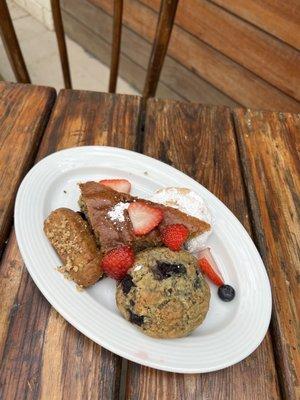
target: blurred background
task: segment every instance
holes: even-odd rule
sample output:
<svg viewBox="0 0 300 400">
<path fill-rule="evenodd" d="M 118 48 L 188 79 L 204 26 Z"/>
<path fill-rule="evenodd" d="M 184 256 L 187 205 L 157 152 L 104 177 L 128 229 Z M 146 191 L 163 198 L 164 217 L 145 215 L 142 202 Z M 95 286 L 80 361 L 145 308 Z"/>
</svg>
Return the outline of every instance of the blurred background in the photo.
<svg viewBox="0 0 300 400">
<path fill-rule="evenodd" d="M 157 92 L 157 97 L 193 101 L 208 104 L 217 104 L 296 112 L 300 112 L 300 0 L 180 0 L 170 41 Z M 61 0 L 61 7 L 69 54 L 73 88 L 106 91 L 108 87 L 112 31 L 113 0 Z M 8 5 L 32 83 L 53 86 L 57 89 L 63 88 L 63 81 L 51 13 L 50 0 L 9 0 Z M 124 0 L 123 23 L 120 66 L 117 92 L 139 94 L 143 87 L 152 44 L 155 32 L 160 0 Z M 4 80 L 16 81 L 1 43 L 0 52 L 0 74 Z"/>
</svg>

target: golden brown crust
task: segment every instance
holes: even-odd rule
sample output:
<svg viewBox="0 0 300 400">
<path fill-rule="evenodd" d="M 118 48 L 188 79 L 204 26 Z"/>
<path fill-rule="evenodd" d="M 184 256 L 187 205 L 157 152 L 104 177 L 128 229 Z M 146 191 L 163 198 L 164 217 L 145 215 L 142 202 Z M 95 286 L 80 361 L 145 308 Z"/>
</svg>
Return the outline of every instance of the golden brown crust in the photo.
<svg viewBox="0 0 300 400">
<path fill-rule="evenodd" d="M 208 312 L 210 300 L 210 289 L 198 267 L 196 257 L 185 251 L 174 252 L 166 248 L 162 247 L 143 251 L 137 254 L 134 265 L 128 270 L 126 278 L 130 278 L 132 283 L 124 292 L 122 281 L 117 285 L 116 296 L 116 303 L 119 310 L 125 319 L 131 322 L 144 333 L 155 338 L 176 338 L 188 335 L 203 322 Z M 157 275 L 157 262 L 161 262 L 184 266 L 184 272 L 178 275 L 164 276 Z M 137 318 L 138 324 L 132 318 L 133 314 Z"/>
<path fill-rule="evenodd" d="M 80 286 L 87 287 L 93 284 L 99 280 L 103 273 L 101 267 L 101 261 L 102 257 L 91 231 L 87 223 L 78 213 L 66 208 L 60 208 L 50 213 L 44 224 L 44 232 L 60 257 L 63 263 L 63 269 L 70 277 L 74 281 Z"/>
<path fill-rule="evenodd" d="M 147 248 L 156 247 L 162 245 L 160 231 L 166 226 L 170 224 L 184 224 L 189 230 L 190 234 L 190 238 L 209 230 L 211 225 L 194 217 L 188 215 L 174 208 L 155 203 L 132 196 L 128 194 L 118 192 L 97 182 L 90 182 L 79 184 L 81 195 L 79 203 L 82 210 L 88 219 L 101 248 L 104 253 L 117 246 L 126 244 L 132 246 L 137 252 Z M 164 217 L 159 226 L 147 234 L 140 236 L 134 234 L 131 222 L 127 210 L 124 211 L 124 218 L 123 222 L 113 221 L 107 216 L 109 210 L 110 210 L 119 203 L 130 203 L 138 200 L 159 209 L 163 211 Z"/>
</svg>

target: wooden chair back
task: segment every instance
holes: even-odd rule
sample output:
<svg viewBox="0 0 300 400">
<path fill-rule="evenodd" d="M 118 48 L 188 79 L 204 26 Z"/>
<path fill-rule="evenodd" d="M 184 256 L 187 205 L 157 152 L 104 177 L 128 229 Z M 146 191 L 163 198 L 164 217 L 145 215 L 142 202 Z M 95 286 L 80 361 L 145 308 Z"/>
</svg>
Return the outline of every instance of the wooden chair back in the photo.
<svg viewBox="0 0 300 400">
<path fill-rule="evenodd" d="M 161 0 L 160 8 L 155 36 L 148 65 L 145 83 L 142 96 L 146 99 L 155 95 L 160 75 L 163 65 L 174 22 L 178 0 Z M 0 0 L 1 5 L 3 2 L 4 7 L 0 6 L 0 24 L 3 40 L 16 77 L 19 82 L 30 82 L 30 80 L 22 55 L 5 0 Z M 119 66 L 122 28 L 123 0 L 114 0 L 113 31 L 109 88 L 109 93 L 115 93 L 116 89 Z M 70 69 L 63 25 L 60 4 L 60 0 L 51 0 L 51 5 L 55 31 L 57 40 L 65 88 L 72 88 Z"/>
<path fill-rule="evenodd" d="M 30 83 L 30 78 L 26 66 L 19 44 L 14 28 L 9 11 L 6 0 L 0 0 L 0 32 L 3 43 L 9 60 L 15 76 L 18 82 L 25 83 Z"/>
</svg>

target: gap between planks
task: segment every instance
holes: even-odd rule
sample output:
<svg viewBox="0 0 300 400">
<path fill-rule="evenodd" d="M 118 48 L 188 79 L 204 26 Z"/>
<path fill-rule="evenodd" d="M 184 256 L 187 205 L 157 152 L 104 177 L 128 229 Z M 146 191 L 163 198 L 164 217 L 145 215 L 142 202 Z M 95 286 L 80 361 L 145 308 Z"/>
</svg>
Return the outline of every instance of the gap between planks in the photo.
<svg viewBox="0 0 300 400">
<path fill-rule="evenodd" d="M 235 126 L 233 122 L 233 114 L 231 110 L 230 113 L 230 122 L 233 132 L 233 139 L 235 143 L 235 146 L 237 150 L 237 155 L 238 161 L 237 159 L 239 169 L 242 169 L 240 155 L 238 149 L 236 134 Z M 252 218 L 251 212 L 251 208 L 249 206 L 249 200 L 247 194 L 246 185 L 244 180 L 243 178 L 241 182 L 244 189 L 246 205 L 247 205 L 249 214 Z M 139 132 L 140 136 L 140 146 L 141 144 L 140 152 L 144 153 L 145 148 L 144 145 L 145 134 L 143 130 Z M 255 233 L 255 224 L 254 226 L 252 219 L 249 223 L 250 231 L 251 235 Z M 274 346 L 271 337 L 270 344 L 271 349 L 272 353 L 274 357 Z M 143 123 L 145 119 L 145 110 L 144 108 L 144 113 L 141 117 L 142 124 L 141 125 L 143 128 Z M 169 102 L 178 103 L 177 101 L 166 101 Z M 275 370 L 275 374 L 278 382 L 278 379 L 276 371 Z M 200 110 L 202 108 L 201 104 L 200 106 Z M 161 102 L 165 102 L 162 99 Z M 130 377 L 130 373 L 128 377 L 129 379 Z M 132 362 L 129 362 L 129 366 L 130 364 Z M 179 103 L 184 103 L 185 102 L 181 102 Z M 200 105 L 196 103 L 198 106 Z M 147 106 L 148 102 L 146 105 Z"/>
<path fill-rule="evenodd" d="M 241 109 L 245 109 L 245 107 L 241 107 L 230 111 L 231 121 L 232 124 L 238 157 L 238 161 L 240 168 L 243 186 L 244 186 L 245 194 L 246 201 L 249 215 L 249 223 L 252 235 L 252 239 L 262 259 L 264 264 L 267 263 L 264 256 L 261 242 L 262 238 L 259 238 L 260 232 L 255 219 L 253 207 L 249 185 L 247 183 L 247 169 L 246 165 L 247 161 L 243 154 L 243 144 L 239 132 L 238 122 L 234 115 L 234 111 Z M 268 329 L 270 334 L 271 342 L 276 370 L 278 381 L 278 385 L 280 393 L 280 397 L 283 399 L 286 399 L 286 390 L 284 386 L 284 382 L 280 379 L 280 375 L 277 371 L 279 371 L 282 367 L 282 363 L 280 362 L 279 355 L 276 349 L 276 339 L 274 323 L 273 318 L 274 307 L 272 304 L 272 313 L 270 323 Z M 269 276 L 268 268 L 265 267 L 268 277 L 270 281 L 271 290 L 273 290 Z M 271 112 L 267 110 L 263 110 L 263 112 Z M 255 111 L 251 109 L 247 109 L 248 110 Z"/>
<path fill-rule="evenodd" d="M 41 119 L 39 129 L 42 133 L 38 136 L 36 142 L 32 146 L 31 151 L 26 161 L 26 164 L 23 171 L 20 177 L 19 185 L 16 189 L 15 197 L 16 199 L 17 192 L 21 183 L 26 175 L 35 163 L 36 156 L 37 154 L 46 129 L 57 100 L 57 95 L 56 90 L 52 88 L 52 93 L 48 100 L 49 106 L 48 110 L 46 110 L 43 119 Z M 9 226 L 6 233 L 4 237 L 4 241 L 2 246 L 0 246 L 0 264 L 2 260 L 8 243 L 14 229 L 14 216 L 12 216 L 10 223 L 9 221 Z M 22 87 L 22 84 L 16 83 L 11 83 L 12 88 L 14 85 L 15 88 Z M 13 213 L 14 211 L 14 203 L 13 205 Z M 11 84 L 7 82 L 2 82 L 4 83 Z M 15 127 L 13 125 L 13 130 Z"/>
<path fill-rule="evenodd" d="M 239 143 L 237 139 L 237 132 L 233 117 L 233 113 L 231 111 L 231 122 L 233 127 L 238 154 L 238 158 L 243 180 L 243 183 L 246 195 L 246 199 L 250 216 L 250 224 L 251 230 L 253 234 L 255 244 L 257 245 L 257 234 L 255 228 L 252 212 L 249 201 L 249 197 L 247 191 L 244 172 L 242 165 Z M 135 151 L 143 154 L 144 146 L 144 138 L 145 130 L 144 132 L 147 103 L 142 99 L 141 107 L 139 114 L 139 121 L 136 136 Z M 128 362 L 126 359 L 122 359 L 120 383 L 119 400 L 124 400 L 126 395 L 127 373 L 127 368 Z M 33 156 L 28 169 L 32 166 L 35 157 Z M 48 116 L 48 119 L 45 125 L 46 126 L 49 120 L 49 118 L 54 108 L 54 106 Z M 38 152 L 39 146 L 35 149 L 34 156 Z M 273 335 L 272 337 L 272 347 L 274 351 L 273 340 Z M 12 229 L 11 227 L 9 234 L 11 233 Z M 274 352 L 272 353 L 276 356 Z"/>
<path fill-rule="evenodd" d="M 138 118 L 138 124 L 136 134 L 136 139 L 134 148 L 136 152 L 143 154 L 144 143 L 145 125 L 147 102 L 142 96 Z M 126 400 L 127 384 L 128 361 L 126 358 L 122 358 L 120 377 L 119 386 L 119 395 L 118 400 Z"/>
</svg>

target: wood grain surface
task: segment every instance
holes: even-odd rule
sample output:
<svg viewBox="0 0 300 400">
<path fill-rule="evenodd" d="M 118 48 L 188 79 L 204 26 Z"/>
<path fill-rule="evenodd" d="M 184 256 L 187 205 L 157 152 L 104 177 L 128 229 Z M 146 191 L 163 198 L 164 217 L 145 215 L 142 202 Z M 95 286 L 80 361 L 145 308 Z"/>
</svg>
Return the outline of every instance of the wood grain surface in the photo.
<svg viewBox="0 0 300 400">
<path fill-rule="evenodd" d="M 0 266 L 1 314 L 0 357 L 0 398 L 5 400 L 32 399 L 55 400 L 68 399 L 118 399 L 119 393 L 121 359 L 91 341 L 66 322 L 49 304 L 41 294 L 26 271 L 18 251 L 14 234 L 12 234 Z M 131 149 L 135 149 L 136 135 L 139 120 L 140 98 L 131 96 L 119 95 L 115 96 L 101 93 L 64 90 L 59 95 L 39 151 L 37 160 L 57 150 L 70 147 L 90 144 L 109 145 Z"/>
<path fill-rule="evenodd" d="M 118 72 L 119 68 L 120 52 L 121 42 L 122 24 L 123 4 L 123 0 L 114 0 L 114 8 L 113 25 L 113 29 L 111 51 L 110 77 L 109 80 L 109 93 L 115 93 L 117 85 Z M 78 9 L 75 11 L 78 12 Z"/>
<path fill-rule="evenodd" d="M 109 25 L 112 25 L 112 17 L 108 15 L 103 11 L 99 9 L 108 25 L 102 25 L 103 18 L 99 19 L 99 13 L 96 12 L 80 14 L 80 18 L 91 22 L 89 26 L 79 21 L 77 16 L 72 7 L 69 8 L 69 3 L 74 3 L 78 4 L 76 0 L 65 0 L 63 12 L 63 16 L 65 24 L 66 32 L 68 36 L 78 43 L 97 58 L 103 63 L 109 66 L 111 59 L 111 50 Z M 130 57 L 127 51 L 128 47 L 124 48 L 124 41 L 127 33 L 130 32 L 134 37 L 134 33 L 124 26 L 122 28 L 122 41 L 120 59 L 120 66 L 119 70 L 120 76 L 140 92 L 142 92 L 145 80 L 146 72 L 146 60 L 144 68 L 135 62 L 134 58 Z M 181 100 L 180 96 L 176 96 L 175 92 L 173 91 L 162 82 L 159 82 L 158 89 L 158 93 L 162 96 L 168 98 L 174 98 Z M 79 0 L 84 7 L 84 10 L 91 10 L 91 5 L 94 12 L 97 8 L 83 0 Z M 137 49 L 136 44 L 131 44 L 131 53 L 134 53 L 136 58 L 140 47 Z M 105 39 L 101 35 L 95 32 L 99 30 L 99 24 L 105 33 Z M 147 54 L 147 61 L 150 53 L 150 45 L 148 42 L 149 50 Z M 92 14 L 91 20 L 88 16 Z"/>
<path fill-rule="evenodd" d="M 68 55 L 66 43 L 64 29 L 61 12 L 60 4 L 60 0 L 51 0 L 51 7 L 53 22 L 55 30 L 56 38 L 59 52 L 60 60 L 63 76 L 64 81 L 64 85 L 67 90 L 72 88 L 70 69 Z"/>
<path fill-rule="evenodd" d="M 186 0 L 179 3 L 176 23 L 189 32 L 204 42 L 236 62 L 240 65 L 246 68 L 294 98 L 300 101 L 300 74 L 298 66 L 300 62 L 300 52 L 250 24 L 209 1 L 205 0 Z M 159 6 L 160 0 L 151 0 L 150 6 L 157 10 Z M 139 0 L 145 4 L 149 6 L 149 0 Z M 296 20 L 297 10 L 292 20 Z M 296 35 L 299 36 L 299 30 Z"/>
<path fill-rule="evenodd" d="M 12 84 L 0 82 L 0 257 L 12 223 L 14 201 L 17 190 L 21 180 L 33 161 L 42 135 L 50 114 L 55 98 L 55 90 L 50 88 L 26 85 Z"/>
<path fill-rule="evenodd" d="M 171 34 L 173 28 L 176 11 L 177 10 L 178 0 L 166 0 L 160 2 L 160 7 L 157 24 L 155 36 L 149 61 L 147 71 L 143 93 L 143 97 L 147 99 L 155 96 L 156 91 L 164 61 L 166 55 Z"/>
<path fill-rule="evenodd" d="M 205 186 L 225 203 L 236 215 L 251 235 L 246 198 L 242 181 L 234 132 L 229 109 L 224 107 L 202 107 L 196 104 L 175 102 L 151 99 L 147 103 L 144 145 L 144 154 L 157 158 L 183 171 Z M 262 343 L 257 350 L 243 361 L 227 369 L 212 373 L 204 374 L 184 375 L 164 372 L 145 367 L 129 362 L 127 380 L 127 398 L 131 400 L 178 399 L 250 400 L 257 399 L 279 399 L 280 397 L 270 337 L 268 333 Z"/>
<path fill-rule="evenodd" d="M 62 0 L 61 5 L 63 11 L 64 23 L 65 29 L 69 36 L 79 43 L 103 62 L 109 65 L 110 59 L 113 18 L 100 8 L 84 0 Z M 166 56 L 157 90 L 156 97 L 195 101 L 210 104 L 215 104 L 226 105 L 237 108 L 238 104 L 201 78 L 170 57 Z M 120 66 L 120 75 L 126 80 L 142 92 L 146 76 L 146 68 L 151 50 L 151 44 L 131 29 L 123 25 L 122 30 L 122 40 Z"/>
<path fill-rule="evenodd" d="M 67 323 L 45 300 L 28 274 L 18 250 L 14 230 L 10 234 L 0 265 L 0 400 L 32 399 L 53 400 L 111 399 L 150 400 L 155 399 L 212 400 L 299 399 L 299 374 L 300 366 L 297 337 L 299 326 L 299 248 L 300 226 L 299 217 L 300 169 L 299 161 L 300 141 L 300 115 L 242 110 L 234 110 L 235 131 L 230 110 L 225 107 L 203 107 L 198 104 L 150 99 L 147 104 L 144 130 L 140 130 L 143 111 L 140 97 L 104 94 L 93 92 L 63 90 L 59 94 L 37 154 L 36 161 L 60 149 L 89 144 L 108 145 L 141 151 L 176 167 L 200 182 L 216 195 L 231 209 L 255 240 L 267 266 L 273 291 L 274 307 L 271 329 L 257 350 L 243 361 L 234 366 L 214 373 L 185 375 L 163 372 L 128 362 L 124 393 L 120 388 L 122 359 L 95 344 Z M 56 93 L 50 89 L 24 85 L 9 85 L 0 83 L 0 151 L 1 173 L 9 160 L 18 174 L 9 174 L 6 182 L 15 187 L 33 160 Z M 2 189 L 0 199 L 7 195 Z"/>
<path fill-rule="evenodd" d="M 299 0 L 293 0 L 284 1 L 278 0 L 250 0 L 241 2 L 240 0 L 211 0 L 215 3 L 223 7 L 227 10 L 257 26 L 261 29 L 271 34 L 299 50 L 300 50 L 300 37 L 299 33 L 300 13 Z"/>
<path fill-rule="evenodd" d="M 278 373 L 283 390 L 284 398 L 291 400 L 300 399 L 300 344 L 299 340 L 300 318 L 300 241 L 300 119 L 300 115 L 244 110 L 236 110 L 234 116 L 245 179 L 255 226 L 257 243 L 268 270 L 273 292 L 273 313 L 271 325 Z"/>
<path fill-rule="evenodd" d="M 24 83 L 30 83 L 30 79 L 22 53 L 19 44 L 9 10 L 6 0 L 0 0 L 0 33 L 4 46 L 7 55 L 17 81 Z"/>
<path fill-rule="evenodd" d="M 179 7 L 168 49 L 168 54 L 176 60 L 240 104 L 244 106 L 259 109 L 271 109 L 281 111 L 299 112 L 300 103 L 260 77 L 260 74 L 253 73 L 250 69 L 243 67 L 224 52 L 218 51 L 209 40 L 205 41 L 177 25 L 180 12 Z M 127 0 L 124 4 L 123 22 L 130 28 L 152 43 L 154 38 L 157 19 L 157 12 L 159 5 L 159 0 Z M 232 36 L 228 37 L 228 30 L 222 32 L 222 19 L 214 19 L 210 12 L 208 16 L 213 25 L 205 26 L 204 16 L 198 11 L 203 1 L 194 1 L 197 6 L 198 14 L 194 12 L 192 21 L 198 17 L 200 21 L 196 21 L 196 26 L 200 25 L 203 29 L 203 35 L 214 35 L 214 40 L 218 41 L 218 46 L 222 45 L 223 41 L 227 40 L 226 46 L 233 46 L 239 54 L 240 46 L 234 35 L 238 34 L 240 25 L 233 25 Z M 112 15 L 113 11 L 111 0 L 88 0 Z M 299 69 L 295 61 L 299 59 L 299 54 L 293 49 L 292 54 L 296 56 L 291 65 L 296 66 L 291 77 L 299 79 Z M 286 75 L 282 76 L 286 71 L 283 66 L 284 62 L 280 60 L 280 81 L 288 86 Z M 251 63 L 252 53 L 248 52 L 246 55 L 243 51 L 243 60 Z M 257 40 L 259 45 L 251 44 L 253 51 L 261 51 L 260 46 L 261 40 Z M 266 75 L 266 69 L 271 70 L 270 59 L 266 58 L 264 71 Z M 282 59 L 283 55 L 277 47 L 274 56 Z M 184 11 L 187 2 L 178 2 Z M 298 92 L 298 88 L 289 87 L 289 92 Z M 243 42 L 245 46 L 251 39 L 251 35 L 246 35 L 248 39 Z M 206 0 L 207 5 L 215 6 Z M 227 37 L 220 38 L 226 33 Z M 276 74 L 274 80 L 278 79 Z"/>
</svg>

